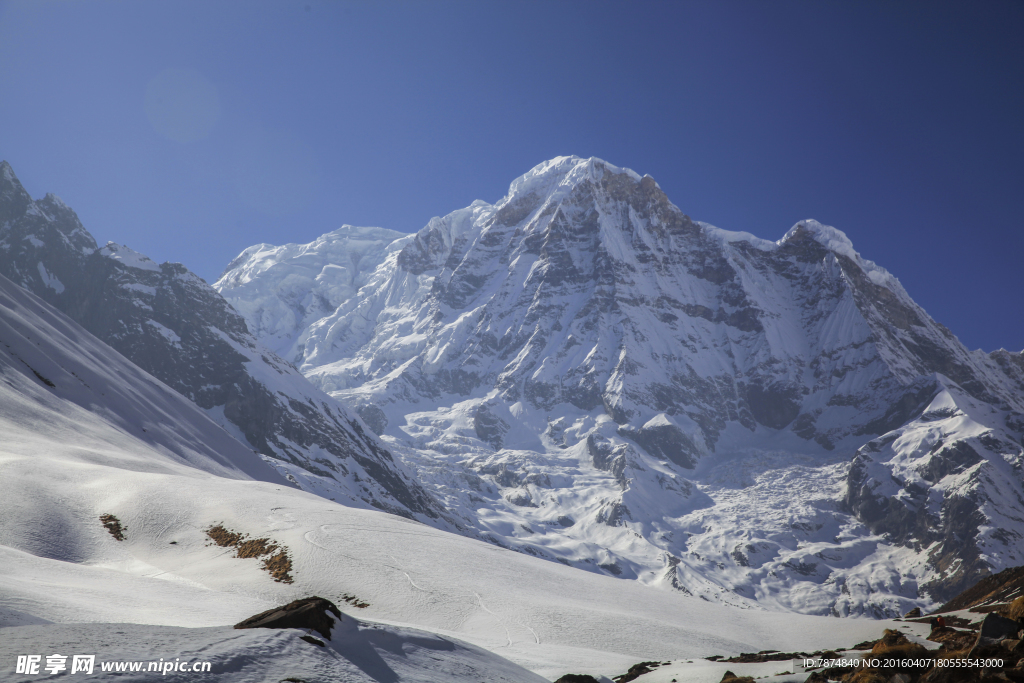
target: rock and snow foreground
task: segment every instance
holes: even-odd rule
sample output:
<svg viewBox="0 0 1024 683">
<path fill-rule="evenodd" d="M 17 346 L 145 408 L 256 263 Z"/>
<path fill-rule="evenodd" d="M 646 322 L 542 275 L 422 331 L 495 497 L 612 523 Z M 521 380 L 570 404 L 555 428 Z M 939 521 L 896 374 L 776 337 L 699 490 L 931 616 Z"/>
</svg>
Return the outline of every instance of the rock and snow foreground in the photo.
<svg viewBox="0 0 1024 683">
<path fill-rule="evenodd" d="M 244 315 L 251 331 L 325 391 L 352 407 L 459 522 L 500 546 L 727 604 L 822 614 L 891 616 L 945 600 L 989 571 L 1023 563 L 1024 493 L 1021 468 L 1024 415 L 1024 354 L 972 352 L 918 307 L 893 275 L 857 253 L 844 233 L 808 219 L 774 242 L 692 221 L 671 203 L 652 178 L 593 159 L 562 157 L 540 165 L 512 183 L 508 195 L 494 205 L 480 201 L 431 222 L 414 236 L 347 226 L 306 245 L 254 245 L 232 262 L 214 287 Z"/>
<path fill-rule="evenodd" d="M 667 659 L 773 648 L 787 651 L 847 646 L 878 633 L 878 622 L 740 610 L 534 558 L 384 512 L 345 506 L 291 487 L 272 467 L 231 437 L 205 413 L 38 298 L 0 276 L 0 520 L 0 666 L 7 681 L 18 655 L 97 655 L 97 661 L 208 661 L 223 680 L 422 681 L 535 681 L 573 671 L 613 674 L 642 659 Z M 301 640 L 302 631 L 231 630 L 230 625 L 254 614 L 308 595 L 322 595 L 340 605 L 369 603 L 322 647 Z M 255 557 L 240 557 L 207 533 L 213 526 L 271 542 L 289 558 L 290 583 L 275 581 Z M 117 519 L 120 541 L 101 521 L 107 514 Z"/>
</svg>

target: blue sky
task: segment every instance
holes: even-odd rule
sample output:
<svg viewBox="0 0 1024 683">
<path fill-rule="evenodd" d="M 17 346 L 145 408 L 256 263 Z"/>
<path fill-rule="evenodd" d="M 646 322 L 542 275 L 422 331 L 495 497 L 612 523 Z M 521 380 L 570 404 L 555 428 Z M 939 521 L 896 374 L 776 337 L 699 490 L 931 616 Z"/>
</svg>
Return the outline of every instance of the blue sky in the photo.
<svg viewBox="0 0 1024 683">
<path fill-rule="evenodd" d="M 596 156 L 653 176 L 676 205 L 698 220 L 776 240 L 798 220 L 811 217 L 844 230 L 861 253 L 892 271 L 921 305 L 971 347 L 1024 349 L 1024 40 L 1024 4 L 921 2 L 501 2 L 59 2 L 0 2 L 0 157 L 9 160 L 33 197 L 53 191 L 74 208 L 97 240 L 122 242 L 156 259 L 182 262 L 211 282 L 240 250 L 256 242 L 304 242 L 346 223 L 416 231 L 430 219 L 480 199 L 498 200 L 511 180 L 545 159 L 564 154 Z"/>
</svg>

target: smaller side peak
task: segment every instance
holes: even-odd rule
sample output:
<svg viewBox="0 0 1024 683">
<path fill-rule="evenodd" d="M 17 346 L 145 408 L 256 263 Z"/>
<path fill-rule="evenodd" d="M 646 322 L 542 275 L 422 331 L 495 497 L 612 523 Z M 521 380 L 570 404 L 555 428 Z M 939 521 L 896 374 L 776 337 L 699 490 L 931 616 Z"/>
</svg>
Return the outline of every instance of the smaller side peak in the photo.
<svg viewBox="0 0 1024 683">
<path fill-rule="evenodd" d="M 100 249 L 98 253 L 102 256 L 112 259 L 128 267 L 140 270 L 160 272 L 162 268 L 148 257 L 126 246 L 109 241 L 104 247 Z"/>
<path fill-rule="evenodd" d="M 776 244 L 780 246 L 805 240 L 811 240 L 816 242 L 833 253 L 850 259 L 860 267 L 874 284 L 896 290 L 903 290 L 897 279 L 886 270 L 872 261 L 863 258 L 854 248 L 852 242 L 844 232 L 831 226 L 824 225 L 814 219 L 806 219 L 793 226 Z"/>
<path fill-rule="evenodd" d="M 69 209 L 68 205 L 58 196 L 51 192 L 46 194 L 40 202 L 60 209 Z"/>
<path fill-rule="evenodd" d="M 16 175 L 11 165 L 6 161 L 0 161 L 0 203 L 6 204 L 11 203 L 17 204 L 17 211 L 25 211 L 32 202 L 31 197 L 25 189 Z M 0 212 L 6 213 L 0 207 Z"/>
<path fill-rule="evenodd" d="M 657 182 L 652 176 L 648 174 L 644 174 L 640 179 L 641 186 L 645 188 L 655 188 L 661 190 L 660 186 Z"/>
<path fill-rule="evenodd" d="M 794 225 L 779 241 L 780 245 L 786 242 L 795 241 L 802 239 L 813 239 L 828 248 L 837 247 L 832 250 L 853 250 L 853 244 L 844 232 L 833 227 L 824 225 L 813 219 L 806 219 Z"/>
<path fill-rule="evenodd" d="M 781 246 L 785 244 L 809 240 L 816 242 L 834 253 L 845 256 L 857 263 L 861 264 L 863 260 L 854 248 L 852 242 L 844 232 L 833 227 L 824 225 L 813 219 L 808 219 L 799 222 L 790 229 L 777 244 Z"/>
</svg>

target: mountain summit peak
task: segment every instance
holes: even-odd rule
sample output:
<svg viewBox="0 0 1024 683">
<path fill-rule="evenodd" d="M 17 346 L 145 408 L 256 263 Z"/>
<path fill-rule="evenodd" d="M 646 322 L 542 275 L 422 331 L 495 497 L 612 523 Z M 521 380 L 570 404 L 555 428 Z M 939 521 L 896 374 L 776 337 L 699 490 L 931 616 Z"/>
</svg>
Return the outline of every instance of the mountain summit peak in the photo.
<svg viewBox="0 0 1024 683">
<path fill-rule="evenodd" d="M 534 193 L 547 194 L 556 189 L 563 187 L 567 189 L 585 180 L 598 181 L 605 173 L 624 174 L 638 182 L 643 178 L 631 169 L 618 167 L 597 157 L 560 156 L 539 164 L 512 182 L 509 189 L 508 198 Z"/>
</svg>

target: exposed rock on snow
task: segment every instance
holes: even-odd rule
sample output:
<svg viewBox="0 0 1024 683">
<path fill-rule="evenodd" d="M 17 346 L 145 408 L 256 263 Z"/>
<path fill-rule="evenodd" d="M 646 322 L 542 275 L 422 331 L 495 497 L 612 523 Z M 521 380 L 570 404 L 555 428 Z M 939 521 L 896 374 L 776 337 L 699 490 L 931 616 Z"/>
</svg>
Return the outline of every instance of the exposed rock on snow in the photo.
<svg viewBox="0 0 1024 683">
<path fill-rule="evenodd" d="M 330 639 L 332 630 L 336 623 L 346 619 L 336 605 L 328 600 L 316 596 L 293 601 L 285 605 L 262 612 L 235 624 L 234 629 L 261 628 L 292 628 L 314 630 L 325 638 Z"/>
</svg>

